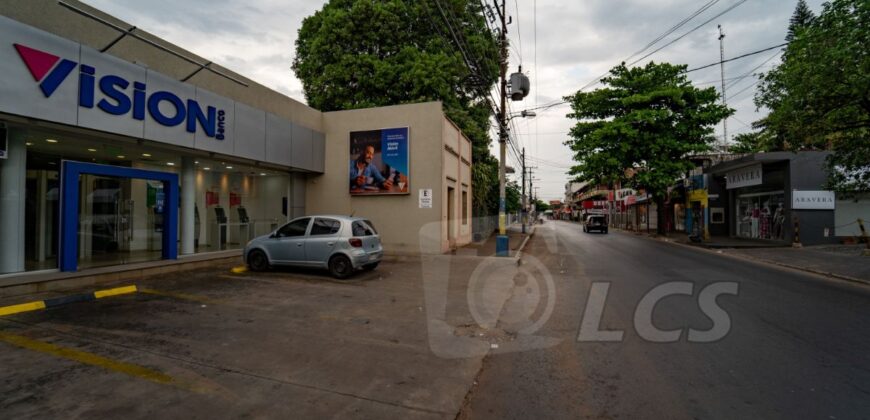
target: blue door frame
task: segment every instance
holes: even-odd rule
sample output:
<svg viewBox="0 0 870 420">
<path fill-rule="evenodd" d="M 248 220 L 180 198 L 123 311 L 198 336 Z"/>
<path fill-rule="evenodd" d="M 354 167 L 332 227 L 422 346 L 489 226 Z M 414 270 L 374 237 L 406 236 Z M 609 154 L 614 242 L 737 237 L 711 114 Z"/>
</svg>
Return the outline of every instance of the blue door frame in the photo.
<svg viewBox="0 0 870 420">
<path fill-rule="evenodd" d="M 177 174 L 124 167 L 63 160 L 61 166 L 61 185 L 60 258 L 59 271 L 69 272 L 76 271 L 78 258 L 79 191 L 79 176 L 84 174 L 113 177 L 152 180 L 162 182 L 165 195 L 164 226 L 162 234 L 162 259 L 177 259 L 177 230 L 178 224 L 179 186 Z"/>
</svg>

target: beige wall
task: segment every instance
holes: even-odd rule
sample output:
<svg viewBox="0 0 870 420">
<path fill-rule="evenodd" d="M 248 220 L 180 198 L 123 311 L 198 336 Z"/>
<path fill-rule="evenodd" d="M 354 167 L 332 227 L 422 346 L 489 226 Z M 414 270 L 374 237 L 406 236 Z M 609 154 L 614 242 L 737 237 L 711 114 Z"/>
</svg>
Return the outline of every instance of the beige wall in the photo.
<svg viewBox="0 0 870 420">
<path fill-rule="evenodd" d="M 21 22 L 99 50 L 107 46 L 121 34 L 118 30 L 62 6 L 55 0 L 2 0 L 0 4 L 0 14 Z M 243 82 L 247 87 L 205 69 L 200 71 L 187 82 L 218 94 L 285 118 L 300 125 L 323 132 L 321 112 L 216 64 L 211 63 L 210 67 Z M 180 81 L 190 75 L 200 67 L 128 35 L 105 52 L 128 61 L 142 65 Z M 206 63 L 211 60 L 196 55 L 140 29 L 136 29 L 133 33 L 192 59 L 198 63 Z M 68 4 L 126 30 L 134 26 L 76 0 L 63 0 Z"/>
<path fill-rule="evenodd" d="M 456 159 L 448 165 L 444 163 L 446 151 L 444 141 L 449 138 L 455 150 L 467 150 L 470 155 L 470 147 L 459 146 L 466 141 L 444 116 L 440 102 L 426 103 L 324 113 L 324 130 L 326 134 L 326 158 L 324 175 L 309 175 L 306 191 L 306 209 L 308 214 L 350 214 L 370 218 L 380 232 L 386 252 L 396 254 L 420 253 L 420 230 L 427 225 L 438 226 L 438 222 L 447 220 L 446 194 L 447 186 L 444 171 L 451 171 L 451 177 L 468 184 L 468 200 L 471 196 L 470 181 L 460 175 L 461 160 Z M 350 160 L 349 141 L 350 132 L 409 126 L 410 180 L 409 194 L 393 196 L 353 196 L 349 194 L 348 168 Z M 433 189 L 433 209 L 419 209 L 419 189 Z M 470 213 L 467 227 L 456 226 L 457 245 L 470 242 Z M 457 187 L 455 205 L 457 221 L 461 225 L 461 188 Z M 448 251 L 446 226 L 441 225 L 441 252 Z M 451 129 L 450 133 L 445 135 L 445 128 Z M 470 173 L 466 164 L 465 173 Z"/>
<path fill-rule="evenodd" d="M 454 196 L 452 213 L 454 218 L 450 221 L 451 210 L 448 206 L 450 201 L 446 199 L 442 201 L 442 251 L 446 251 L 452 247 L 460 246 L 470 243 L 472 239 L 471 204 L 472 189 L 470 165 L 472 161 L 471 152 L 471 143 L 450 120 L 444 117 L 442 134 L 444 147 L 442 151 L 443 170 L 442 181 L 442 193 L 446 198 L 452 188 Z M 465 209 L 467 217 L 463 218 L 463 206 Z M 465 200 L 463 200 L 463 192 L 465 192 Z"/>
</svg>

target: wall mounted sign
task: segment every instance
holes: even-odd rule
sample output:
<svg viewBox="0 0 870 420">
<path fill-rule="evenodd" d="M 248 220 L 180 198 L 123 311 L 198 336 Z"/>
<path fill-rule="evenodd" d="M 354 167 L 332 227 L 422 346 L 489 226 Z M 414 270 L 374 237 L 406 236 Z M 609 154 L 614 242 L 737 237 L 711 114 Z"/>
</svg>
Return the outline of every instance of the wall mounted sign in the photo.
<svg viewBox="0 0 870 420">
<path fill-rule="evenodd" d="M 805 210 L 835 210 L 835 193 L 832 191 L 804 191 L 792 190 L 792 209 Z"/>
<path fill-rule="evenodd" d="M 726 189 L 732 189 L 763 184 L 762 183 L 762 165 L 759 163 L 751 166 L 742 168 L 732 171 L 726 173 L 726 182 L 727 184 Z"/>
<path fill-rule="evenodd" d="M 0 18 L 0 112 L 194 149 L 318 172 L 324 171 L 325 134 L 264 111 L 139 65 L 22 23 L 4 16 Z"/>
<path fill-rule="evenodd" d="M 409 193 L 409 127 L 365 131 L 351 132 L 349 147 L 349 191 L 351 195 L 392 195 Z"/>
<path fill-rule="evenodd" d="M 432 208 L 433 206 L 432 189 L 420 189 L 418 199 L 419 197 L 419 208 Z"/>
</svg>

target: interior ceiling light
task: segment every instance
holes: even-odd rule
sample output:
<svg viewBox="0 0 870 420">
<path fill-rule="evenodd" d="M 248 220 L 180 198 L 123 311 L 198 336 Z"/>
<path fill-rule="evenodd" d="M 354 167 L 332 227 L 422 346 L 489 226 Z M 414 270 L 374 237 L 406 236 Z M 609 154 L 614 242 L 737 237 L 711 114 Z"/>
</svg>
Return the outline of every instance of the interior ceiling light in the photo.
<svg viewBox="0 0 870 420">
<path fill-rule="evenodd" d="M 58 140 L 54 139 L 46 139 L 46 142 L 51 143 L 58 143 Z"/>
<path fill-rule="evenodd" d="M 117 158 L 122 159 L 126 158 L 125 157 L 124 155 L 117 155 Z"/>
<path fill-rule="evenodd" d="M 268 174 L 264 173 L 260 173 L 261 176 L 265 176 Z"/>
<path fill-rule="evenodd" d="M 200 162 L 199 161 L 195 161 L 195 164 L 199 164 Z"/>
<path fill-rule="evenodd" d="M 26 146 L 31 146 L 34 144 L 31 142 L 26 142 Z"/>
<path fill-rule="evenodd" d="M 233 167 L 231 166 L 226 166 L 226 169 L 233 169 Z"/>
<path fill-rule="evenodd" d="M 91 148 L 86 149 L 90 152 L 97 152 L 97 149 Z"/>
<path fill-rule="evenodd" d="M 148 153 L 142 153 L 142 156 L 145 157 L 151 157 L 152 155 Z"/>
<path fill-rule="evenodd" d="M 167 165 L 169 166 L 173 166 L 176 164 L 173 162 L 167 162 Z"/>
<path fill-rule="evenodd" d="M 209 170 L 212 168 L 208 167 L 204 167 L 204 170 Z"/>
</svg>

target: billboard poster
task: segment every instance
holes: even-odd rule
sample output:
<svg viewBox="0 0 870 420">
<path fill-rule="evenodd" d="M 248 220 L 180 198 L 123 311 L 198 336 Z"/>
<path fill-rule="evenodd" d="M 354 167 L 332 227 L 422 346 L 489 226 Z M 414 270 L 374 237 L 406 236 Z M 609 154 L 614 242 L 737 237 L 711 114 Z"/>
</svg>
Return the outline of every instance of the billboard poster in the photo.
<svg viewBox="0 0 870 420">
<path fill-rule="evenodd" d="M 349 157 L 349 191 L 351 195 L 385 195 L 408 194 L 410 186 L 409 181 L 409 132 L 408 127 L 364 131 L 350 132 Z"/>
</svg>

